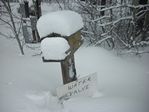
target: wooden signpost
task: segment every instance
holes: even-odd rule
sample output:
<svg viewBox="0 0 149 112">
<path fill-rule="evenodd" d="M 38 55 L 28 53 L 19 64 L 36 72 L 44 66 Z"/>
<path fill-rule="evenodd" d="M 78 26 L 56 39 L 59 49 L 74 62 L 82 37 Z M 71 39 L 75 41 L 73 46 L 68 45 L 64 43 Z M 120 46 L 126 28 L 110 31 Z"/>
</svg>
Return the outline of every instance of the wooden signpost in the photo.
<svg viewBox="0 0 149 112">
<path fill-rule="evenodd" d="M 59 62 L 61 63 L 61 67 L 62 73 L 63 84 L 66 84 L 73 81 L 77 80 L 76 72 L 75 63 L 74 54 L 81 45 L 82 45 L 83 41 L 82 37 L 81 36 L 80 30 L 75 33 L 68 37 L 61 37 L 64 38 L 68 41 L 69 46 L 70 44 L 70 49 L 64 53 L 69 54 L 64 60 L 51 60 L 53 59 L 48 60 L 44 59 L 44 56 L 43 58 L 43 62 Z M 57 34 L 56 34 L 54 35 L 59 35 Z M 46 38 L 51 38 L 49 37 L 48 37 Z"/>
<path fill-rule="evenodd" d="M 69 37 L 66 38 L 70 46 L 70 49 L 67 51 L 65 52 L 69 52 L 70 50 L 70 55 L 68 55 L 68 57 L 64 58 L 66 59 L 61 61 L 62 75 L 63 79 L 63 83 L 66 84 L 73 81 L 77 80 L 76 72 L 75 63 L 74 54 L 81 45 L 82 45 L 83 41 L 83 40 L 81 36 L 81 32 L 79 31 L 73 34 Z"/>
<path fill-rule="evenodd" d="M 37 27 L 39 34 L 41 38 L 41 42 L 43 46 L 40 47 L 42 47 L 41 49 L 44 55 L 42 56 L 43 62 L 59 62 L 61 63 L 61 67 L 62 73 L 63 84 L 66 84 L 71 82 L 77 80 L 77 75 L 75 65 L 74 53 L 77 51 L 82 44 L 83 43 L 83 39 L 81 35 L 81 30 L 83 27 L 83 21 L 81 16 L 75 12 L 71 11 L 59 11 L 51 13 L 50 13 L 45 16 L 42 16 L 37 22 Z M 56 50 L 59 45 L 56 45 L 52 43 L 49 41 L 54 39 L 52 38 L 56 39 L 56 44 L 58 40 L 62 40 L 58 38 L 63 38 L 63 44 L 67 44 L 69 47 L 66 49 L 62 49 L 62 53 L 66 56 L 60 59 L 58 58 L 48 57 L 47 59 L 47 54 L 48 56 L 50 55 L 49 53 L 50 51 L 54 52 L 53 50 L 53 46 Z M 48 45 L 46 44 L 51 44 L 52 46 L 44 48 L 45 43 L 47 47 Z M 77 20 L 75 24 L 71 24 L 74 22 L 74 18 L 78 19 Z M 45 25 L 50 26 L 51 24 L 52 28 L 49 27 L 45 29 Z M 56 30 L 57 28 L 58 30 L 58 31 Z M 54 18 L 57 17 L 56 19 Z M 53 56 L 56 57 L 58 56 Z M 59 44 L 61 44 L 60 42 Z M 66 31 L 67 30 L 69 31 Z"/>
<path fill-rule="evenodd" d="M 77 79 L 77 75 L 75 65 L 74 53 L 79 49 L 83 42 L 83 39 L 81 35 L 81 30 L 83 27 L 83 21 L 80 15 L 72 11 L 61 11 L 57 12 L 54 12 L 40 18 L 37 22 L 37 27 L 39 34 L 41 38 L 41 50 L 43 54 L 43 62 L 59 62 L 61 63 L 62 77 L 64 86 L 57 88 L 57 94 L 60 99 L 70 98 L 76 96 L 84 95 L 85 96 L 92 96 L 97 90 L 96 86 L 97 84 L 97 77 L 96 73 L 94 74 L 89 75 L 80 79 Z M 73 24 L 74 18 L 78 19 L 77 23 Z M 45 25 L 51 25 L 52 29 L 49 27 L 45 29 Z M 66 30 L 70 31 L 69 33 L 63 29 L 65 25 L 66 29 Z M 58 26 L 58 31 L 56 30 L 57 28 Z M 55 17 L 57 17 L 56 21 Z"/>
</svg>

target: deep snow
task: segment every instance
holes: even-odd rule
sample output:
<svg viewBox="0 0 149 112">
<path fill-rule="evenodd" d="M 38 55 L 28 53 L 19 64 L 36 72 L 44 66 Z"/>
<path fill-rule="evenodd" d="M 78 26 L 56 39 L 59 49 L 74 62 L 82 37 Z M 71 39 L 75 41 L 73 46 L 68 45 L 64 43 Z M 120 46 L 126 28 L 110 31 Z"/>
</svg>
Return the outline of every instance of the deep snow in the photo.
<svg viewBox="0 0 149 112">
<path fill-rule="evenodd" d="M 149 90 L 148 86 L 149 78 L 149 73 L 148 68 L 146 64 L 142 63 L 145 58 L 141 58 L 135 57 L 135 62 L 127 59 L 118 57 L 114 55 L 114 53 L 109 52 L 101 48 L 91 47 L 83 47 L 78 50 L 75 55 L 76 64 L 77 72 L 79 78 L 87 75 L 96 71 L 98 75 L 98 87 L 99 93 L 94 95 L 93 97 L 77 97 L 64 101 L 59 101 L 56 95 L 56 88 L 62 85 L 61 71 L 59 63 L 43 63 L 40 56 L 32 56 L 35 52 L 39 52 L 37 49 L 33 52 L 26 48 L 26 55 L 24 56 L 19 55 L 15 41 L 10 39 L 0 38 L 0 87 L 0 111 L 3 112 L 66 112 L 103 112 L 148 112 L 149 96 Z"/>
</svg>

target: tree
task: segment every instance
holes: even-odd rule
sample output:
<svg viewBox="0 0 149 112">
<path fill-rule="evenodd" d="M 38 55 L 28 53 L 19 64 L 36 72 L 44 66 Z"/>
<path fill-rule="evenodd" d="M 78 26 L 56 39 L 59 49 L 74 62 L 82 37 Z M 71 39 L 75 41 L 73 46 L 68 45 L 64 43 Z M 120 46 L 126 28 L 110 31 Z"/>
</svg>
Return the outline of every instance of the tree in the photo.
<svg viewBox="0 0 149 112">
<path fill-rule="evenodd" d="M 101 6 L 103 6 L 102 9 L 104 8 L 106 4 L 106 0 L 101 0 Z M 101 11 L 101 15 L 104 16 L 104 11 Z"/>
<path fill-rule="evenodd" d="M 24 55 L 23 47 L 19 38 L 20 28 L 17 30 L 17 28 L 15 22 L 13 13 L 11 8 L 10 1 L 8 0 L 1 0 L 1 2 L 3 6 L 4 7 L 6 12 L 4 13 L 8 13 L 7 14 L 9 17 L 10 21 L 8 21 L 4 19 L 1 17 L 0 16 L 0 20 L 9 26 L 12 31 L 14 35 L 16 40 L 17 40 L 18 45 L 22 55 Z M 20 24 L 21 26 L 21 21 Z"/>
<path fill-rule="evenodd" d="M 65 7 L 65 9 L 73 10 L 77 12 L 82 15 L 84 22 L 84 27 L 82 31 L 82 34 L 87 42 L 90 44 L 88 45 L 100 46 L 108 48 L 127 49 L 137 48 L 141 43 L 142 41 L 146 41 L 147 44 L 147 35 L 146 35 L 149 30 L 149 13 L 147 2 L 147 0 L 131 0 L 133 1 L 127 0 L 68 0 L 67 4 L 63 5 L 59 3 L 61 6 L 61 8 Z M 141 28 L 140 27 L 138 31 L 138 26 L 142 27 Z M 139 17 L 138 14 L 142 14 Z M 66 0 L 62 0 L 62 1 L 66 1 Z M 72 2 L 74 3 L 72 6 Z M 67 2 L 62 2 L 65 3 Z"/>
<path fill-rule="evenodd" d="M 149 20 L 148 22 L 149 16 L 149 11 L 146 5 L 147 5 L 148 0 L 133 0 L 133 4 L 135 7 L 133 9 L 133 16 L 135 25 L 134 28 L 134 33 L 135 31 L 134 35 L 134 39 L 135 37 L 137 42 L 144 41 L 145 41 L 147 37 L 146 33 L 147 35 L 147 31 L 149 30 L 148 26 L 149 28 Z"/>
<path fill-rule="evenodd" d="M 148 0 L 139 0 L 139 4 L 143 5 L 147 4 Z"/>
<path fill-rule="evenodd" d="M 143 8 L 139 8 L 138 13 L 137 17 L 138 15 L 139 17 L 137 20 L 137 24 L 139 28 L 142 37 L 141 38 L 142 41 L 145 41 L 146 37 L 147 36 L 145 36 L 148 29 L 147 27 L 149 23 L 148 24 L 149 15 L 148 17 L 149 10 L 145 7 L 141 7 Z M 139 4 L 142 5 L 146 5 L 148 0 L 139 0 Z"/>
</svg>

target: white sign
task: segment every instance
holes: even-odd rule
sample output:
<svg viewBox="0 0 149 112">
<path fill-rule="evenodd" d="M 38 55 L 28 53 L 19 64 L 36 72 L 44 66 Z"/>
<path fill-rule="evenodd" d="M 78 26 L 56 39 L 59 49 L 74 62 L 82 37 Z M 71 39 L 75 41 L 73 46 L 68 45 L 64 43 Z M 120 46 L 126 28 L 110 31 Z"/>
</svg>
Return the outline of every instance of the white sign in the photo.
<svg viewBox="0 0 149 112">
<path fill-rule="evenodd" d="M 94 93 L 95 92 L 97 91 L 97 74 L 95 73 L 93 74 L 92 74 L 77 80 L 67 84 L 61 87 L 58 87 L 57 90 L 57 96 L 60 98 L 70 98 L 76 96 L 82 96 L 80 95 L 87 96 L 92 96 Z"/>
</svg>

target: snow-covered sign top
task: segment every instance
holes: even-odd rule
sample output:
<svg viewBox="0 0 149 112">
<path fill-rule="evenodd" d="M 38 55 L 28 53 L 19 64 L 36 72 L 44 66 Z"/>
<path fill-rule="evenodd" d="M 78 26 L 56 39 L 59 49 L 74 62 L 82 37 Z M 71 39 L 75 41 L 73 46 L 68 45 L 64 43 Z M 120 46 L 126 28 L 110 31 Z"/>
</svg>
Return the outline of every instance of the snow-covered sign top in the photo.
<svg viewBox="0 0 149 112">
<path fill-rule="evenodd" d="M 61 60 L 65 59 L 65 58 L 68 54 L 65 53 L 70 47 L 67 40 L 61 37 L 55 37 L 51 38 L 46 38 L 41 41 L 41 46 L 42 54 L 45 60 Z"/>
<path fill-rule="evenodd" d="M 79 30 L 83 27 L 83 21 L 81 16 L 77 13 L 72 11 L 64 10 L 62 11 L 58 11 L 50 13 L 47 14 L 42 16 L 37 22 L 37 26 L 38 32 L 40 36 L 40 38 L 46 37 L 47 36 L 53 33 L 60 34 L 58 35 L 65 36 L 69 36 L 73 34 Z"/>
</svg>

